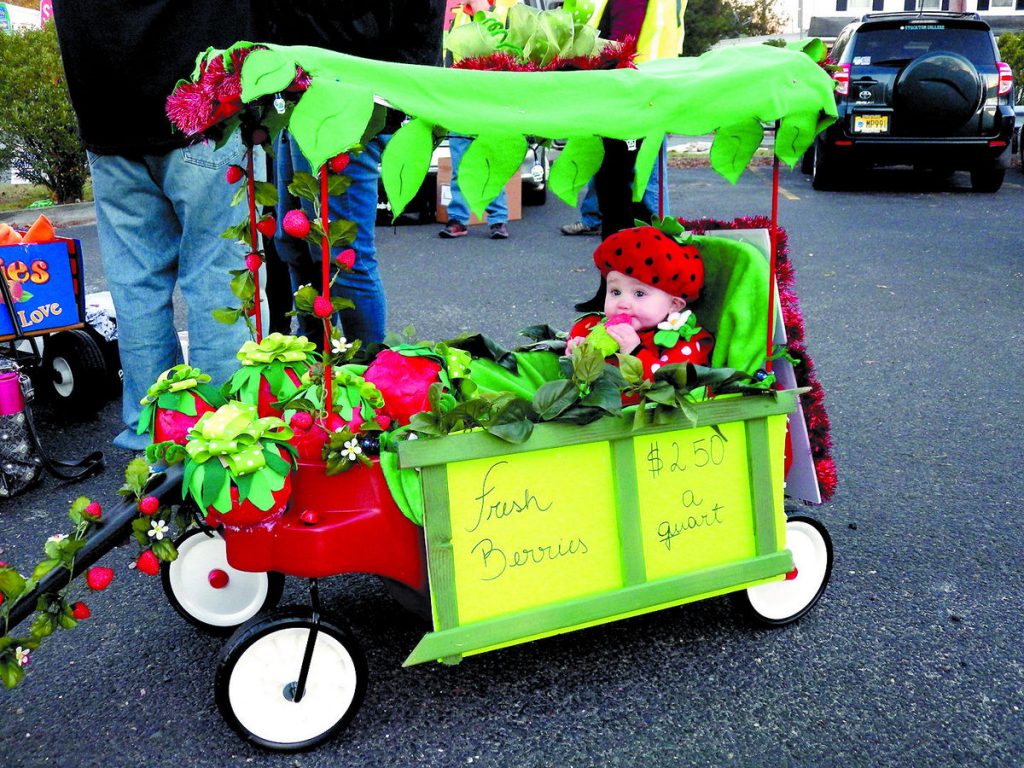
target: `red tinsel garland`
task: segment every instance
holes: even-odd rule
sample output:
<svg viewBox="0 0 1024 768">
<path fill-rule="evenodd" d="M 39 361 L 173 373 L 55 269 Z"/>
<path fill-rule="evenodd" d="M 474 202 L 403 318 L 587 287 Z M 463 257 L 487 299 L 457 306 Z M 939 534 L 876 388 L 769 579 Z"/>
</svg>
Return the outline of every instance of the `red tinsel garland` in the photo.
<svg viewBox="0 0 1024 768">
<path fill-rule="evenodd" d="M 795 289 L 795 279 L 793 265 L 789 259 L 788 238 L 785 230 L 780 227 L 777 235 L 776 276 L 782 312 L 788 340 L 787 350 L 795 360 L 794 369 L 798 386 L 811 388 L 803 402 L 812 456 L 822 499 L 827 502 L 834 494 L 838 480 L 836 467 L 831 454 L 832 444 L 829 419 L 824 404 L 824 391 L 817 377 L 813 361 L 805 347 L 804 321 Z M 705 218 L 680 222 L 688 231 L 704 235 L 708 230 L 725 229 L 769 229 L 771 222 L 767 216 L 751 216 L 728 221 Z"/>
</svg>

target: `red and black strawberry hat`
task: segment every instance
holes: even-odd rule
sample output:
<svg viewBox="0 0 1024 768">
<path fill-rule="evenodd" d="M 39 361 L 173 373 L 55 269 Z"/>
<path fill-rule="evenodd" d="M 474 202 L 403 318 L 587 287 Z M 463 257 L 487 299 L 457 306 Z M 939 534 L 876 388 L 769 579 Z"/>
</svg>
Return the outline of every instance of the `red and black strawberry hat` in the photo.
<svg viewBox="0 0 1024 768">
<path fill-rule="evenodd" d="M 697 299 L 704 284 L 704 265 L 698 248 L 691 244 L 680 244 L 673 238 L 653 226 L 643 226 L 619 231 L 605 239 L 594 253 L 594 262 L 604 278 L 612 271 L 616 271 L 691 302 Z"/>
</svg>

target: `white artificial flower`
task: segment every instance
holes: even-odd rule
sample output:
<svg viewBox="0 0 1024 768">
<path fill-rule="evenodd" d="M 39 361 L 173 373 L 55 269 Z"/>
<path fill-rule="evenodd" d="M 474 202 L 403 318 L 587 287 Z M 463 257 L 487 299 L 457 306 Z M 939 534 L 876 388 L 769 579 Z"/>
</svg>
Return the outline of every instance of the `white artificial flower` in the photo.
<svg viewBox="0 0 1024 768">
<path fill-rule="evenodd" d="M 671 313 L 665 320 L 659 323 L 657 327 L 662 330 L 677 331 L 684 327 L 687 323 L 691 315 L 691 310 L 683 310 L 685 311 Z"/>
<path fill-rule="evenodd" d="M 341 337 L 332 339 L 332 349 L 335 354 L 343 354 L 352 348 L 353 344 L 347 341 L 346 337 L 342 336 Z"/>
<path fill-rule="evenodd" d="M 147 533 L 148 536 L 157 540 L 158 541 L 163 539 L 165 534 L 169 532 L 169 527 L 164 520 L 151 520 L 151 527 Z"/>
<path fill-rule="evenodd" d="M 60 533 L 52 536 L 47 539 L 47 542 L 51 542 L 58 543 L 62 541 L 67 538 L 68 538 L 67 534 Z"/>
<path fill-rule="evenodd" d="M 19 666 L 27 666 L 30 662 L 30 651 L 18 645 L 15 650 L 15 659 Z"/>
<path fill-rule="evenodd" d="M 342 452 L 342 456 L 348 460 L 353 462 L 357 460 L 358 456 L 362 451 L 357 439 L 355 438 L 345 442 Z"/>
</svg>

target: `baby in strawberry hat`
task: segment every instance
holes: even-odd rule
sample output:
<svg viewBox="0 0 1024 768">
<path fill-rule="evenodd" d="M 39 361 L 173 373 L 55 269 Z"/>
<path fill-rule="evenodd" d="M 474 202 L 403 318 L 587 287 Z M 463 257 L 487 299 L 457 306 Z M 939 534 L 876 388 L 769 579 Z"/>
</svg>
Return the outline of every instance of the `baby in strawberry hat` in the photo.
<svg viewBox="0 0 1024 768">
<path fill-rule="evenodd" d="M 681 243 L 654 227 L 644 226 L 622 230 L 604 240 L 594 253 L 594 262 L 605 281 L 604 313 L 587 314 L 580 318 L 568 333 L 567 354 L 584 341 L 594 344 L 608 357 L 618 351 L 636 356 L 643 364 L 645 377 L 649 379 L 662 365 L 685 363 L 708 365 L 714 343 L 712 335 L 698 324 L 695 315 L 684 307 L 698 298 L 704 283 L 704 265 L 697 246 Z"/>
</svg>

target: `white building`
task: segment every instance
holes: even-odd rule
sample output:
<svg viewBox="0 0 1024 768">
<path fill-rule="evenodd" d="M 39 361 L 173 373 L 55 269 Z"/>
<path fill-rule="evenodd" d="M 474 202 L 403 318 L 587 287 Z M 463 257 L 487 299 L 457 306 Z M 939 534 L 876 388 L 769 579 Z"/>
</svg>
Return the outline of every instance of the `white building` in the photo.
<svg viewBox="0 0 1024 768">
<path fill-rule="evenodd" d="M 40 10 L 27 8 L 7 3 L 0 2 L 0 31 L 8 31 L 21 28 L 40 28 Z"/>
</svg>

